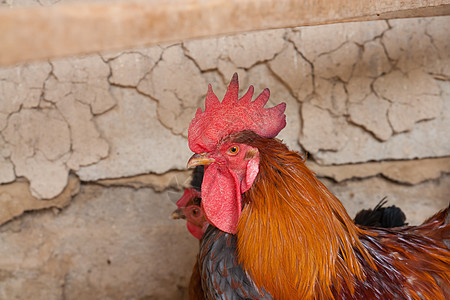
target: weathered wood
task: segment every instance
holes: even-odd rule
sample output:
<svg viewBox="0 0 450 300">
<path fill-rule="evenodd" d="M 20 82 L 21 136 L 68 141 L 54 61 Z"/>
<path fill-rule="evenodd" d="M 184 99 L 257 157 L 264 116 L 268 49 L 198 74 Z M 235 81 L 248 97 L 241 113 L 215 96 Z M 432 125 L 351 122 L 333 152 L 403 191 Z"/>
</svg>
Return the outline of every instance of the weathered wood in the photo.
<svg viewBox="0 0 450 300">
<path fill-rule="evenodd" d="M 222 0 L 183 0 L 161 1 L 94 2 L 60 4 L 49 7 L 34 7 L 4 8 L 0 9 L 0 65 L 10 64 L 34 60 L 85 54 L 102 51 L 119 50 L 165 43 L 177 42 L 191 39 L 231 34 L 260 30 L 340 22 L 370 20 L 406 17 L 416 17 L 450 15 L 450 0 L 421 0 L 401 1 L 379 0 L 280 0 L 242 0 L 238 1 Z"/>
</svg>

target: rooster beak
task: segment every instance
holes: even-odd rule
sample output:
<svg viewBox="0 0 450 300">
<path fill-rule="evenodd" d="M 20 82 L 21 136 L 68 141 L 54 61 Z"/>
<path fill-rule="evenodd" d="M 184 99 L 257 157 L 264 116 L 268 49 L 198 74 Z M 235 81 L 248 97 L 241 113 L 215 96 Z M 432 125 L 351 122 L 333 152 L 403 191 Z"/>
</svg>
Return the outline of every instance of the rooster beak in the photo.
<svg viewBox="0 0 450 300">
<path fill-rule="evenodd" d="M 176 210 L 172 212 L 171 218 L 174 219 L 185 219 L 186 217 L 183 210 L 181 209 L 176 209 Z"/>
<path fill-rule="evenodd" d="M 209 153 L 203 153 L 199 154 L 194 154 L 189 160 L 187 164 L 188 169 L 189 168 L 192 168 L 196 166 L 203 165 L 207 165 L 212 163 L 215 162 L 215 159 L 210 157 L 208 157 Z"/>
</svg>

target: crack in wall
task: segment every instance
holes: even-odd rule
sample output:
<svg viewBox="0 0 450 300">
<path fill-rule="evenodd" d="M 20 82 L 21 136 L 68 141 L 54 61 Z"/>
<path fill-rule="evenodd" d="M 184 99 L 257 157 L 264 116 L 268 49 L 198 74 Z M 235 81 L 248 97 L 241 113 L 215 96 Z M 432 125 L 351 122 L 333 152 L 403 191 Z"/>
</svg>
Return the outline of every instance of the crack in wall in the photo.
<svg viewBox="0 0 450 300">
<path fill-rule="evenodd" d="M 209 52 L 215 60 L 215 67 L 199 62 L 204 58 L 198 55 L 195 49 L 200 41 L 192 41 L 158 48 L 151 52 L 147 49 L 126 51 L 76 60 L 53 60 L 48 62 L 50 69 L 39 86 L 29 87 L 33 94 L 40 91 L 36 111 L 56 110 L 61 114 L 69 129 L 70 146 L 68 151 L 53 158 L 45 154 L 46 159 L 52 162 L 62 159 L 67 153 L 72 154 L 76 152 L 74 132 L 80 125 L 71 122 L 61 109 L 62 99 L 74 98 L 72 106 L 88 107 L 89 122 L 93 123 L 93 129 L 108 146 L 107 153 L 81 165 L 93 165 L 110 155 L 114 144 L 109 141 L 97 120 L 114 111 L 119 100 L 112 93 L 112 88 L 121 89 L 133 88 L 136 93 L 157 104 L 157 121 L 166 129 L 177 135 L 184 135 L 191 117 L 197 107 L 203 100 L 206 87 L 205 77 L 218 81 L 215 88 L 221 93 L 230 78 L 225 78 L 231 70 L 238 69 L 241 74 L 242 87 L 247 84 L 248 74 L 257 74 L 255 70 L 269 68 L 267 75 L 280 85 L 279 89 L 284 90 L 298 102 L 309 103 L 318 109 L 325 110 L 333 121 L 343 125 L 356 126 L 364 129 L 364 134 L 373 136 L 373 129 L 359 122 L 355 122 L 349 108 L 359 103 L 354 101 L 351 86 L 361 75 L 355 73 L 360 71 L 362 63 L 370 66 L 371 58 L 365 56 L 372 50 L 375 60 L 377 55 L 387 57 L 386 69 L 373 75 L 361 73 L 366 77 L 367 92 L 361 90 L 361 95 L 367 94 L 358 102 L 363 104 L 372 93 L 379 100 L 389 101 L 390 105 L 382 116 L 388 126 L 394 131 L 392 136 L 400 135 L 404 132 L 397 132 L 391 121 L 390 112 L 395 101 L 375 86 L 381 78 L 388 78 L 394 71 L 399 70 L 406 76 L 410 74 L 398 67 L 399 60 L 397 56 L 391 56 L 392 48 L 388 49 L 385 44 L 390 41 L 388 34 L 397 29 L 398 21 L 393 25 L 388 21 L 371 23 L 379 27 L 367 34 L 349 35 L 354 24 L 338 25 L 343 28 L 342 40 L 338 40 L 330 44 L 331 48 L 320 48 L 318 44 L 313 55 L 304 53 L 305 35 L 301 35 L 301 42 L 296 35 L 316 28 L 290 29 L 245 35 L 245 40 L 241 37 L 226 37 L 213 39 L 212 45 L 216 47 L 201 49 Z M 297 90 L 298 83 L 284 77 L 283 71 L 273 69 L 288 47 L 292 47 L 294 52 L 289 54 L 310 66 L 303 72 L 305 88 Z M 113 80 L 114 72 L 120 72 L 119 64 L 133 59 L 149 61 L 150 65 L 138 77 L 136 83 L 131 84 Z M 356 46 L 360 47 L 360 52 L 354 52 L 343 69 L 326 73 L 317 66 L 318 61 L 328 56 L 334 56 Z M 249 61 L 241 61 L 240 53 L 246 53 L 257 48 L 266 51 Z M 103 100 L 103 95 L 108 95 L 116 102 L 101 109 L 94 109 L 94 103 Z M 440 50 L 433 37 L 433 32 L 428 22 L 424 33 L 435 51 Z M 429 114 L 416 121 L 414 126 L 421 126 L 429 120 L 436 119 Z M 308 122 L 302 117 L 302 108 L 298 113 L 299 128 L 303 131 Z M 331 24 L 320 28 L 320 34 L 332 33 L 334 28 Z M 280 43 L 267 50 L 253 45 L 269 45 L 268 36 L 271 43 Z M 446 78 L 426 70 L 427 76 L 442 79 Z M 160 78 L 170 78 L 175 75 L 180 76 L 166 84 Z M 88 98 L 83 98 L 80 93 L 84 89 L 90 89 Z M 25 105 L 21 103 L 15 111 L 21 115 Z M 417 94 L 443 97 L 443 91 L 439 90 L 439 95 L 428 93 Z M 319 147 L 320 156 L 333 150 L 324 151 Z M 92 71 L 95 64 L 104 69 Z M 414 108 L 415 104 L 405 103 L 405 107 Z M 6 127 L 10 123 L 11 113 L 7 116 Z M 33 144 L 32 158 L 37 153 Z M 103 87 L 98 83 L 104 79 Z M 292 67 L 287 65 L 285 71 Z M 319 103 L 317 97 L 323 98 Z M 348 140 L 342 145 L 348 145 Z M 315 35 L 311 33 L 305 37 Z M 183 82 L 188 78 L 190 82 Z"/>
</svg>

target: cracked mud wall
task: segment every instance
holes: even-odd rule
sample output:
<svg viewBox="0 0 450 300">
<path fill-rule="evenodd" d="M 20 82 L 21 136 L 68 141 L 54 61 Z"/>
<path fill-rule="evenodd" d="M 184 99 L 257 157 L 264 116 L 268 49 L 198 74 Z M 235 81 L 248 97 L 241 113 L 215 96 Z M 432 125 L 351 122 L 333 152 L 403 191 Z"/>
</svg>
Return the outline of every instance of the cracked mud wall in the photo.
<svg viewBox="0 0 450 300">
<path fill-rule="evenodd" d="M 0 299 L 156 299 L 184 299 L 197 244 L 187 231 L 184 222 L 168 220 L 181 190 L 190 180 L 185 165 L 191 154 L 187 146 L 187 128 L 197 108 L 203 104 L 209 82 L 220 99 L 233 73 L 238 71 L 242 94 L 251 83 L 257 94 L 267 87 L 271 90 L 270 106 L 283 102 L 287 103 L 287 126 L 279 135 L 292 149 L 308 153 L 308 164 L 342 201 L 352 218 L 359 209 L 373 207 L 384 197 L 404 211 L 410 224 L 417 224 L 449 203 L 450 181 L 450 41 L 446 28 L 450 26 L 450 17 L 427 18 L 339 24 L 267 31 L 110 53 L 0 68 L 0 243 Z"/>
</svg>

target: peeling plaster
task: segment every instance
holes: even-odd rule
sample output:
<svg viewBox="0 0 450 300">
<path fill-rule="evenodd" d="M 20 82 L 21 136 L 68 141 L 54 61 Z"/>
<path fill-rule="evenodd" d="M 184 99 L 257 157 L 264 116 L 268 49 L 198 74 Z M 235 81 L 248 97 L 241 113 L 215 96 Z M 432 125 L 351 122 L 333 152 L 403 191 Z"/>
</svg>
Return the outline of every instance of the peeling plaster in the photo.
<svg viewBox="0 0 450 300">
<path fill-rule="evenodd" d="M 404 184 L 415 185 L 427 181 L 437 179 L 443 174 L 450 174 L 450 157 L 444 157 L 442 158 L 437 158 L 413 160 L 386 161 L 378 162 L 372 162 L 344 165 L 321 165 L 309 160 L 306 163 L 318 176 L 331 178 L 338 182 L 340 182 L 356 178 L 360 179 L 373 177 L 380 174 L 393 181 Z"/>
<path fill-rule="evenodd" d="M 0 163 L 3 167 L 0 176 L 2 182 L 13 181 L 16 176 L 23 176 L 30 180 L 34 196 L 47 198 L 54 196 L 64 188 L 69 172 L 75 172 L 84 180 L 126 177 L 149 173 L 163 173 L 173 169 L 182 169 L 190 152 L 186 145 L 187 128 L 198 106 L 202 107 L 208 83 L 212 84 L 217 96 L 222 97 L 232 72 L 239 72 L 242 93 L 252 83 L 257 93 L 267 86 L 271 91 L 270 105 L 287 102 L 288 125 L 279 136 L 292 148 L 299 151 L 307 150 L 311 157 L 324 164 L 346 164 L 373 160 L 421 158 L 450 155 L 449 144 L 442 135 L 450 129 L 446 115 L 449 84 L 450 43 L 444 29 L 449 17 L 436 18 L 348 23 L 249 33 L 242 35 L 197 40 L 177 44 L 39 63 L 0 69 L 0 136 L 4 137 Z M 45 166 L 56 180 L 49 184 L 40 168 Z M 158 160 L 163 149 L 176 149 Z M 28 127 L 17 120 L 33 119 Z"/>
<path fill-rule="evenodd" d="M 310 63 L 305 60 L 300 53 L 297 52 L 294 46 L 289 42 L 286 47 L 272 60 L 268 64 L 271 70 L 288 86 L 292 93 L 300 102 L 304 101 L 306 97 L 312 93 L 313 89 L 312 69 Z"/>
<path fill-rule="evenodd" d="M 138 91 L 155 99 L 158 103 L 158 118 L 167 128 L 171 129 L 174 134 L 187 136 L 187 127 L 201 101 L 206 94 L 207 83 L 205 81 L 196 65 L 189 59 L 185 55 L 180 45 L 175 45 L 164 50 L 162 58 L 156 65 L 151 73 L 147 74 L 137 87 Z M 183 68 L 179 67 L 183 64 Z"/>
<path fill-rule="evenodd" d="M 107 178 L 116 178 L 132 176 L 151 172 L 162 173 L 172 169 L 185 169 L 185 165 L 191 153 L 188 148 L 187 141 L 184 137 L 172 134 L 170 130 L 164 128 L 158 120 L 156 113 L 157 103 L 144 95 L 131 88 L 112 87 L 112 91 L 118 100 L 118 106 L 96 118 L 96 123 L 103 136 L 110 144 L 110 151 L 108 157 L 95 164 L 82 167 L 75 173 L 84 181 L 90 181 Z"/>
<path fill-rule="evenodd" d="M 371 94 L 360 103 L 352 104 L 349 107 L 349 113 L 351 121 L 363 127 L 367 130 L 374 134 L 376 138 L 382 141 L 388 140 L 392 135 L 393 131 L 388 122 L 387 114 L 390 104 L 389 102 L 383 99 L 380 99 L 373 94 Z"/>
<path fill-rule="evenodd" d="M 104 55 L 102 56 L 108 60 L 108 63 L 111 68 L 111 75 L 109 79 L 110 84 L 126 87 L 136 87 L 144 77 L 152 71 L 154 67 L 161 58 L 162 50 L 160 47 L 153 47 L 151 48 L 143 49 L 130 52 L 117 53 L 115 57 Z"/>
<path fill-rule="evenodd" d="M 56 207 L 61 209 L 69 204 L 72 197 L 78 193 L 80 186 L 77 177 L 71 176 L 68 181 L 67 185 L 61 194 L 54 198 L 43 201 L 35 198 L 30 192 L 30 188 L 28 183 L 20 180 L 6 185 L 0 185 L 0 204 L 2 208 L 0 212 L 0 225 L 2 225 L 8 221 L 20 215 L 25 211 Z"/>
</svg>

